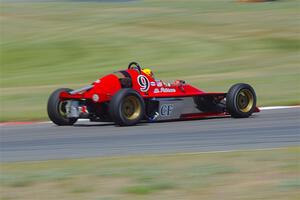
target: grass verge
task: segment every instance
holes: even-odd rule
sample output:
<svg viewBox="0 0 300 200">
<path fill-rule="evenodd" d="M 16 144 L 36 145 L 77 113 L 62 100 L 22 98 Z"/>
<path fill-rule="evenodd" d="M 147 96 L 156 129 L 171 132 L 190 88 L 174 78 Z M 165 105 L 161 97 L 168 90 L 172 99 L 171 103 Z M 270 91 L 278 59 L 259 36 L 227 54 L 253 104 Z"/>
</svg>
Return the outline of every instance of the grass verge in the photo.
<svg viewBox="0 0 300 200">
<path fill-rule="evenodd" d="M 299 198 L 300 182 L 300 147 L 295 147 L 281 149 L 250 151 L 241 151 L 225 153 L 202 153 L 174 155 L 140 156 L 122 157 L 94 158 L 69 160 L 11 163 L 0 163 L 1 174 L 0 178 L 1 190 L 1 199 L 45 199 L 81 199 L 108 200 L 122 199 L 126 200 L 141 199 L 184 199 L 188 200 L 199 199 L 218 199 L 231 200 L 252 199 L 295 200 Z"/>
</svg>

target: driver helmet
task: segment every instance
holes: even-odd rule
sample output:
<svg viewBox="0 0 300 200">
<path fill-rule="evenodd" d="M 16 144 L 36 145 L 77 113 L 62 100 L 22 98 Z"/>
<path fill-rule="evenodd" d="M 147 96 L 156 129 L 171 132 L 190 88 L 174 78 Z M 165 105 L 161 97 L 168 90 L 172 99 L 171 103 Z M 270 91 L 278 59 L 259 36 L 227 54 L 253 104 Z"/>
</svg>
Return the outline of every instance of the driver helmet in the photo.
<svg viewBox="0 0 300 200">
<path fill-rule="evenodd" d="M 149 76 L 154 77 L 154 75 L 151 69 L 147 68 L 146 68 L 142 70 L 143 72 L 144 73 Z"/>
</svg>

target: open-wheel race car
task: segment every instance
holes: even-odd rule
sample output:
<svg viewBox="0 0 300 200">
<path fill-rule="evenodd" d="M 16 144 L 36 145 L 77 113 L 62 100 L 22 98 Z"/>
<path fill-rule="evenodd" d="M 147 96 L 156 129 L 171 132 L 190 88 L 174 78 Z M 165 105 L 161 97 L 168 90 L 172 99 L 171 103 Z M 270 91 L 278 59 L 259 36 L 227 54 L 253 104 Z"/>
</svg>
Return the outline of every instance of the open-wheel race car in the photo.
<svg viewBox="0 0 300 200">
<path fill-rule="evenodd" d="M 80 118 L 85 118 L 91 121 L 114 122 L 118 125 L 123 126 L 129 126 L 134 125 L 142 121 L 159 121 L 180 120 L 204 118 L 210 117 L 231 116 L 235 118 L 245 118 L 250 116 L 255 112 L 260 112 L 256 105 L 256 95 L 254 90 L 249 84 L 240 83 L 233 85 L 227 93 L 216 93 L 206 92 L 190 85 L 182 80 L 177 80 L 172 83 L 166 83 L 161 80 L 157 80 L 150 69 L 142 69 L 138 63 L 133 62 L 129 64 L 128 69 L 109 74 L 99 79 L 88 86 L 75 90 L 64 88 L 58 89 L 51 94 L 49 98 L 47 107 L 48 115 L 52 122 L 58 125 L 72 125 Z"/>
</svg>

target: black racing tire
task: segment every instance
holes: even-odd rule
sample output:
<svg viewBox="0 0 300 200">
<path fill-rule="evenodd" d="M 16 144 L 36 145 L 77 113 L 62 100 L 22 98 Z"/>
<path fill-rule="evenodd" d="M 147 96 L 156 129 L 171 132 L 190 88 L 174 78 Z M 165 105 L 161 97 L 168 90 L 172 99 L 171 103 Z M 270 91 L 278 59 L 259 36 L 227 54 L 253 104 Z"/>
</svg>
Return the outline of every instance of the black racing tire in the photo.
<svg viewBox="0 0 300 200">
<path fill-rule="evenodd" d="M 125 88 L 123 89 L 122 89 L 113 96 L 109 104 L 109 110 L 111 117 L 116 124 L 120 126 L 131 126 L 135 125 L 141 121 L 145 115 L 145 104 L 143 99 L 139 93 L 134 90 L 130 88 Z"/>
<path fill-rule="evenodd" d="M 255 110 L 256 106 L 256 94 L 254 90 L 250 85 L 243 83 L 239 83 L 234 85 L 229 89 L 229 90 L 226 96 L 226 109 L 229 114 L 233 117 L 236 118 L 246 118 L 252 115 L 252 114 Z"/>
<path fill-rule="evenodd" d="M 56 90 L 49 96 L 47 107 L 48 116 L 53 123 L 59 126 L 70 126 L 77 122 L 77 118 L 69 118 L 63 113 L 65 108 L 65 106 L 64 108 L 66 102 L 62 102 L 59 97 L 60 93 L 65 91 L 68 92 L 72 91 L 71 89 L 65 88 L 61 88 Z"/>
</svg>

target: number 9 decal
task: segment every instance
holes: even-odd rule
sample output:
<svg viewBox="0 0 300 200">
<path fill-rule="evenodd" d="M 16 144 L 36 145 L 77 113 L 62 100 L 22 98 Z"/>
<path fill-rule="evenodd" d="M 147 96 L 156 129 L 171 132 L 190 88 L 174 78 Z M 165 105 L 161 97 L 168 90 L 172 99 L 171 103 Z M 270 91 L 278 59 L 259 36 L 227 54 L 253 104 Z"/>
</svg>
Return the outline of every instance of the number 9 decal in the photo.
<svg viewBox="0 0 300 200">
<path fill-rule="evenodd" d="M 137 78 L 138 84 L 140 85 L 140 89 L 142 92 L 146 92 L 148 91 L 150 87 L 150 83 L 147 77 L 143 75 L 139 75 Z"/>
</svg>

